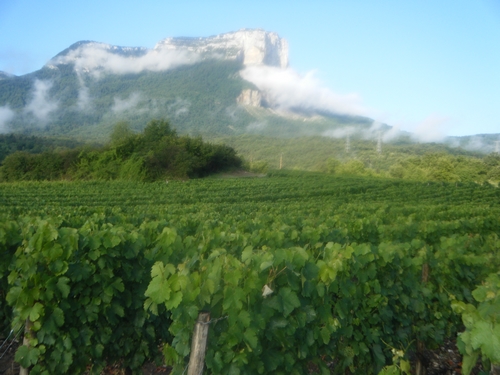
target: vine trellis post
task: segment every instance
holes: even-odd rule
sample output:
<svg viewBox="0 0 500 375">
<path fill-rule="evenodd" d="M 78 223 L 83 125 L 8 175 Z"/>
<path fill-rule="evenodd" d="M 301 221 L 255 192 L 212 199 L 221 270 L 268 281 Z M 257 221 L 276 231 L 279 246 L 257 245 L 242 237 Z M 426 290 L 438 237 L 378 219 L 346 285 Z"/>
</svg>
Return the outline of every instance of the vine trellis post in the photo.
<svg viewBox="0 0 500 375">
<path fill-rule="evenodd" d="M 203 371 L 204 366 L 207 341 L 210 319 L 210 313 L 206 312 L 201 312 L 198 316 L 193 332 L 190 357 L 187 375 L 201 375 Z"/>
<path fill-rule="evenodd" d="M 30 343 L 29 342 L 32 337 L 32 331 L 31 333 L 32 326 L 32 322 L 31 322 L 28 317 L 25 324 L 25 329 L 23 341 L 23 345 L 30 347 Z M 19 375 L 28 375 L 30 370 L 21 366 L 20 369 Z"/>
</svg>

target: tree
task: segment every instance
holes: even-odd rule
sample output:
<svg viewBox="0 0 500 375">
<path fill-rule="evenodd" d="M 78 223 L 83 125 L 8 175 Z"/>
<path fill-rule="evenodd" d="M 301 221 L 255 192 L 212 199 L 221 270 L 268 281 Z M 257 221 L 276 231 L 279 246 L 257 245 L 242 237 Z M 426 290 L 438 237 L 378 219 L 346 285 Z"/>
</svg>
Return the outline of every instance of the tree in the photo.
<svg viewBox="0 0 500 375">
<path fill-rule="evenodd" d="M 161 119 L 162 120 L 154 119 L 149 122 L 146 126 L 143 133 L 144 140 L 148 143 L 154 143 L 159 141 L 163 138 L 167 136 L 169 137 L 176 136 L 176 130 L 172 129 L 168 121 Z"/>
<path fill-rule="evenodd" d="M 362 161 L 353 159 L 354 160 L 350 160 L 344 164 L 342 164 L 338 169 L 338 173 L 340 174 L 353 175 L 363 175 L 367 174 L 367 171 L 363 162 Z"/>
<path fill-rule="evenodd" d="M 110 140 L 112 145 L 118 145 L 122 143 L 134 135 L 134 132 L 132 131 L 129 123 L 125 121 L 120 121 L 114 125 L 112 132 L 110 136 Z"/>
<path fill-rule="evenodd" d="M 333 174 L 337 173 L 338 170 L 341 164 L 337 159 L 333 158 L 329 158 L 326 162 L 326 168 L 328 173 Z"/>
</svg>

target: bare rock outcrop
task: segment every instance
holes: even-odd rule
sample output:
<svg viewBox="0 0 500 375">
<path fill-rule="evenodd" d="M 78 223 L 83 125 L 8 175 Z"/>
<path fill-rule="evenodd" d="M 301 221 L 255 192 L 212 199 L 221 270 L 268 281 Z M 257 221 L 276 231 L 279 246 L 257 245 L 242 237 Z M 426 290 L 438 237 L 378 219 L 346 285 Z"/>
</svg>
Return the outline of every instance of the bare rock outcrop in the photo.
<svg viewBox="0 0 500 375">
<path fill-rule="evenodd" d="M 257 90 L 248 89 L 244 89 L 241 93 L 237 98 L 236 100 L 238 104 L 251 106 L 256 107 L 261 107 L 263 102 L 263 97 L 261 92 Z"/>
<path fill-rule="evenodd" d="M 288 44 L 286 40 L 279 37 L 275 32 L 269 32 L 259 29 L 242 29 L 238 31 L 207 37 L 190 38 L 174 37 L 164 39 L 155 45 L 155 50 L 170 49 L 170 50 L 183 49 L 202 55 L 207 55 L 215 57 L 220 57 L 228 59 L 236 59 L 241 61 L 246 65 L 261 64 L 283 68 L 288 67 Z"/>
</svg>

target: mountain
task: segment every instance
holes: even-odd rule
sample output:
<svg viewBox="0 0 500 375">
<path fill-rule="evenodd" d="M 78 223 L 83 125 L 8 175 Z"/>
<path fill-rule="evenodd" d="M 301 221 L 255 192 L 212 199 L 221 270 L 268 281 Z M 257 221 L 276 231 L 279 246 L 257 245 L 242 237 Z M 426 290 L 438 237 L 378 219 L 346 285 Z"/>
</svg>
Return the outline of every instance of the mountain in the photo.
<svg viewBox="0 0 500 375">
<path fill-rule="evenodd" d="M 288 74 L 288 43 L 275 33 L 258 30 L 243 30 L 205 38 L 165 38 L 152 49 L 137 47 L 122 47 L 91 41 L 77 42 L 58 54 L 39 70 L 22 76 L 0 75 L 0 108 L 11 113 L 10 120 L 2 125 L 4 130 L 34 134 L 63 135 L 86 139 L 104 139 L 117 121 L 126 120 L 139 131 L 151 118 L 167 118 L 179 132 L 206 135 L 234 135 L 248 133 L 266 134 L 276 136 L 292 136 L 321 134 L 346 125 L 370 127 L 372 121 L 364 117 L 321 110 L 295 102 L 284 106 L 278 94 L 266 89 L 259 89 L 243 72 L 250 74 Z"/>
<path fill-rule="evenodd" d="M 399 132 L 387 125 L 374 122 L 355 98 L 340 96 L 321 86 L 310 75 L 302 76 L 289 67 L 288 42 L 277 34 L 258 29 L 244 29 L 237 31 L 204 38 L 167 38 L 159 41 L 153 49 L 138 47 L 121 47 L 93 41 L 79 41 L 57 54 L 39 70 L 22 76 L 13 76 L 0 71 L 0 133 L 11 132 L 27 134 L 73 137 L 81 140 L 106 141 L 114 125 L 119 121 L 128 121 L 135 130 L 140 131 L 152 118 L 166 118 L 179 132 L 214 138 L 250 134 L 277 137 L 321 136 L 356 139 L 406 142 L 413 137 L 409 133 Z M 473 138 L 448 138 L 449 145 L 480 148 L 488 152 L 494 151 L 496 136 Z"/>
</svg>

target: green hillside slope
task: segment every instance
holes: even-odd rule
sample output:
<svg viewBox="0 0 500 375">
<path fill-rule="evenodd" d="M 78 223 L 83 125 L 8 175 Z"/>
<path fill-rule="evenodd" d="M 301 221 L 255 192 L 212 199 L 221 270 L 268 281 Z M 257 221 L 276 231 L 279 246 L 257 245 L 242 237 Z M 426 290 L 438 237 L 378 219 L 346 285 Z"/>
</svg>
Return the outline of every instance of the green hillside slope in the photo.
<svg viewBox="0 0 500 375">
<path fill-rule="evenodd" d="M 77 74 L 71 64 L 52 66 L 47 66 L 33 73 L 24 76 L 7 78 L 0 81 L 0 106 L 9 106 L 16 114 L 8 130 L 41 135 L 61 135 L 70 136 L 83 140 L 102 140 L 109 135 L 114 124 L 122 120 L 128 121 L 135 130 L 140 131 L 148 121 L 154 118 L 167 118 L 180 133 L 196 135 L 235 135 L 247 133 L 286 137 L 306 135 L 317 135 L 340 126 L 353 126 L 370 127 L 371 120 L 358 117 L 310 114 L 284 114 L 267 108 L 247 107 L 238 105 L 236 100 L 243 89 L 254 88 L 252 84 L 242 79 L 239 74 L 242 64 L 236 61 L 212 59 L 162 72 L 144 72 L 132 74 L 108 74 L 97 77 L 90 74 Z M 34 112 L 38 110 L 37 105 L 45 107 L 39 109 L 46 112 L 46 118 L 38 118 Z M 53 110 L 49 112 L 46 108 L 51 106 Z M 43 95 L 39 94 L 44 87 Z"/>
</svg>

